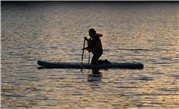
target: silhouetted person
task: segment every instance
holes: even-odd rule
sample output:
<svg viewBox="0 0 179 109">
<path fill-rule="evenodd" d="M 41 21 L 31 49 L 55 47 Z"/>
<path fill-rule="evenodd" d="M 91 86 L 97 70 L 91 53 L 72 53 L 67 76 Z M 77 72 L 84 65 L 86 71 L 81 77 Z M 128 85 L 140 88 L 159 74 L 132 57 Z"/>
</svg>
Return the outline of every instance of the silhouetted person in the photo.
<svg viewBox="0 0 179 109">
<path fill-rule="evenodd" d="M 88 47 L 82 49 L 87 49 L 90 53 L 92 50 L 93 55 L 92 59 L 91 64 L 111 64 L 107 59 L 103 60 L 105 61 L 99 60 L 100 57 L 103 53 L 102 44 L 100 38 L 101 37 L 103 36 L 101 34 L 97 34 L 95 30 L 94 29 L 90 29 L 89 32 L 89 36 L 92 38 L 87 39 L 85 36 L 85 40 L 89 41 L 88 42 Z"/>
</svg>

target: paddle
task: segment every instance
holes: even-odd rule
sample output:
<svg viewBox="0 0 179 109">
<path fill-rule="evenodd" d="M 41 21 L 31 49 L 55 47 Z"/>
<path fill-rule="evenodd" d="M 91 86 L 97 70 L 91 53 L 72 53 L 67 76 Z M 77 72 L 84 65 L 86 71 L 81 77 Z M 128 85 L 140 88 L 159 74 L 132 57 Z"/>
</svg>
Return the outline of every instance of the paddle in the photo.
<svg viewBox="0 0 179 109">
<path fill-rule="evenodd" d="M 82 52 L 81 65 L 81 71 L 83 67 L 83 61 L 84 49 L 83 50 L 82 48 Z M 85 47 L 85 36 L 84 39 L 83 48 Z"/>
</svg>

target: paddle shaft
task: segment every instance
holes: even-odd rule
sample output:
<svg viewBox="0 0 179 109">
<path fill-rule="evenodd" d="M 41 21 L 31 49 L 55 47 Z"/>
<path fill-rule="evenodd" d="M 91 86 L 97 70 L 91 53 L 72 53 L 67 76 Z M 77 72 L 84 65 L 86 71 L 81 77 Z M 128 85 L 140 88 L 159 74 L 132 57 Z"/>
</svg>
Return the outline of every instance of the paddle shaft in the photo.
<svg viewBox="0 0 179 109">
<path fill-rule="evenodd" d="M 83 61 L 84 49 L 82 51 L 82 54 L 81 63 L 83 66 Z M 85 47 L 85 37 L 84 39 L 83 48 Z"/>
</svg>

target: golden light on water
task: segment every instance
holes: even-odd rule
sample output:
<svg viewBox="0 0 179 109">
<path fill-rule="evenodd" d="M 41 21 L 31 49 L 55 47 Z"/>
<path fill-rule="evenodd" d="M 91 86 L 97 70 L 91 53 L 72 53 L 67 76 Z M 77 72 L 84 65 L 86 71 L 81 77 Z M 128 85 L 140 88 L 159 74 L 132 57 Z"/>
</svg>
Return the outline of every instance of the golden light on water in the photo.
<svg viewBox="0 0 179 109">
<path fill-rule="evenodd" d="M 24 4 L 3 3 L 2 4 L 2 27 L 1 40 L 2 44 L 1 75 L 1 108 L 7 109 L 10 108 L 26 108 L 39 109 L 37 108 L 64 109 L 66 108 L 71 109 L 110 109 L 131 108 L 129 109 L 152 108 L 178 108 L 179 103 L 178 78 L 178 42 L 178 3 L 172 3 L 123 3 L 119 2 L 111 3 L 99 2 L 95 4 L 92 2 L 87 3 L 79 2 L 75 3 L 69 2 L 24 2 Z M 93 75 L 91 71 L 83 69 L 83 73 L 78 69 L 38 69 L 37 60 L 44 60 L 52 62 L 80 62 L 82 54 L 83 37 L 88 37 L 88 29 L 93 28 L 99 33 L 103 34 L 102 41 L 104 52 L 101 59 L 107 59 L 114 63 L 140 62 L 144 64 L 144 69 L 140 70 L 116 69 L 100 70 L 101 75 Z M 89 54 L 85 51 L 83 63 L 87 63 Z"/>
</svg>

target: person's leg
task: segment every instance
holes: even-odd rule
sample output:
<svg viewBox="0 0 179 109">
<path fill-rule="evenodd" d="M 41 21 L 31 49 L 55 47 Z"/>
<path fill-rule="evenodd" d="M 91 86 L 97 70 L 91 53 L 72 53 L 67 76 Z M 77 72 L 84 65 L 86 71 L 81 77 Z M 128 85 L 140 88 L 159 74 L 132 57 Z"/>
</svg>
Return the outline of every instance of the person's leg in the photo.
<svg viewBox="0 0 179 109">
<path fill-rule="evenodd" d="M 106 59 L 104 60 L 98 60 L 98 64 L 111 64 L 111 62 Z"/>
<path fill-rule="evenodd" d="M 91 64 L 98 64 L 98 60 L 100 56 L 101 55 L 94 54 L 92 58 Z"/>
<path fill-rule="evenodd" d="M 100 62 L 98 62 L 98 60 L 102 54 L 103 53 L 102 49 L 97 49 L 99 50 L 95 50 L 93 51 L 93 55 L 92 59 L 91 64 L 100 64 Z"/>
</svg>

